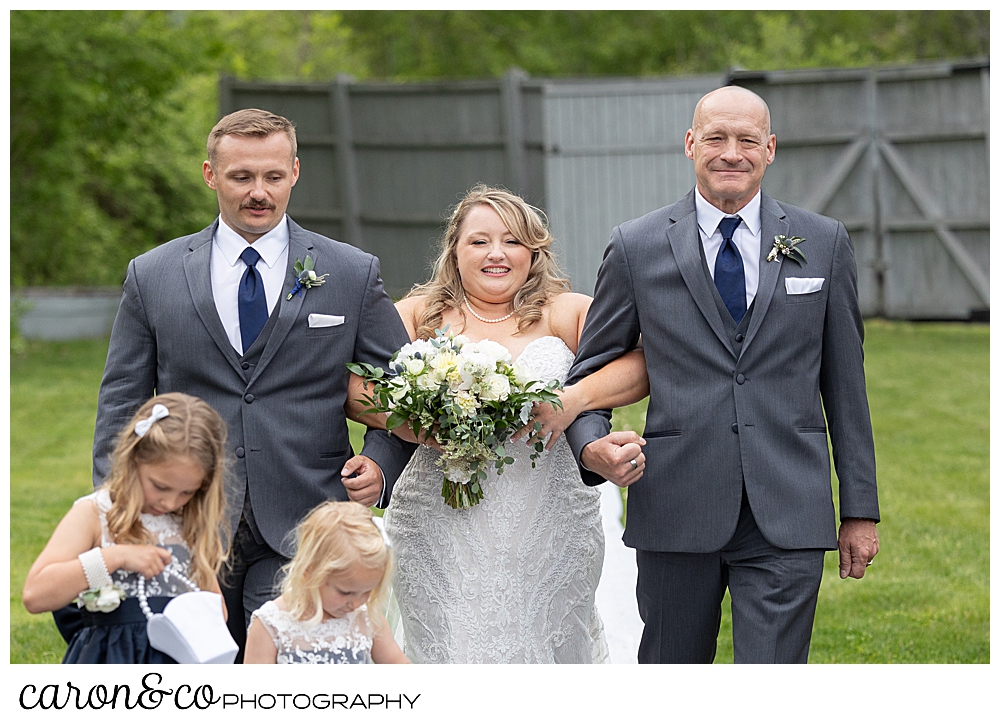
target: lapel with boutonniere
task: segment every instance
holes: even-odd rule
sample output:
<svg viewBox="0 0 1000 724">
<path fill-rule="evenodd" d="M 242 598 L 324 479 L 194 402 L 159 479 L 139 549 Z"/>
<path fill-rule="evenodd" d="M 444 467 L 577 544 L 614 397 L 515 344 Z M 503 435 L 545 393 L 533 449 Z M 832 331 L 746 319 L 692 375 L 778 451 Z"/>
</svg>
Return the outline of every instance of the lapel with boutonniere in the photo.
<svg viewBox="0 0 1000 724">
<path fill-rule="evenodd" d="M 319 275 L 315 273 L 315 263 L 319 256 L 313 256 L 315 250 L 306 232 L 289 220 L 289 261 L 294 258 L 294 263 L 289 264 L 285 279 L 285 289 L 291 284 L 290 290 L 279 303 L 278 318 L 251 378 L 251 383 L 259 376 L 273 358 L 289 333 L 297 319 L 308 289 L 324 285 L 328 274 Z M 310 276 L 309 271 L 316 277 Z"/>
</svg>

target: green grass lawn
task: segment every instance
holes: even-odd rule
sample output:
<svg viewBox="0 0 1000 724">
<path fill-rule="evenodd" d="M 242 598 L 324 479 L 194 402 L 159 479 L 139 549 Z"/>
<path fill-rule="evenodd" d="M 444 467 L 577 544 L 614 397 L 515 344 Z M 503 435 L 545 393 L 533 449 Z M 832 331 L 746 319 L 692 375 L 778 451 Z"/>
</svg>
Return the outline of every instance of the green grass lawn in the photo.
<svg viewBox="0 0 1000 724">
<path fill-rule="evenodd" d="M 878 526 L 882 551 L 863 581 L 839 580 L 836 553 L 828 553 L 810 657 L 811 662 L 989 662 L 989 326 L 976 325 L 914 324 L 869 320 L 867 324 L 866 367 L 875 438 L 883 522 Z M 76 498 L 91 491 L 90 454 L 98 388 L 106 351 L 106 341 L 32 344 L 11 362 L 10 658 L 12 663 L 57 663 L 66 649 L 48 614 L 33 617 L 24 610 L 19 598 L 25 574 L 57 523 Z M 645 402 L 616 412 L 615 427 L 643 430 Z M 719 638 L 718 662 L 732 662 L 731 625 L 727 605 Z"/>
</svg>

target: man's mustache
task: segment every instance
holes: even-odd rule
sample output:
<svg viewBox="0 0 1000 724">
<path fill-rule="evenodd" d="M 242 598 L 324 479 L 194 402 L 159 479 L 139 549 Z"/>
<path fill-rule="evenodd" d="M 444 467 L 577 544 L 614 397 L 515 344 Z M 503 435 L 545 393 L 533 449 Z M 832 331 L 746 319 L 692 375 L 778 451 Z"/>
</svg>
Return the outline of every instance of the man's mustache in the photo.
<svg viewBox="0 0 1000 724">
<path fill-rule="evenodd" d="M 241 208 L 246 208 L 258 210 L 268 209 L 272 210 L 276 208 L 275 205 L 265 201 L 257 202 L 251 201 L 241 205 Z"/>
</svg>

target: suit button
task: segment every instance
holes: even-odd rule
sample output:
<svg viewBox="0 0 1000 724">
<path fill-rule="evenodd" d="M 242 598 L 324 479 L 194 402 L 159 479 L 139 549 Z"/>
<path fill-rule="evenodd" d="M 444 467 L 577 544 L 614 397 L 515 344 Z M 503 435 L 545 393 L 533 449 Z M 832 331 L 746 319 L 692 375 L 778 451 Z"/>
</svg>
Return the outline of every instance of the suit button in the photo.
<svg viewBox="0 0 1000 724">
<path fill-rule="evenodd" d="M 745 383 L 746 379 L 744 375 L 742 374 L 738 374 L 736 378 L 736 382 L 741 385 Z"/>
<path fill-rule="evenodd" d="M 241 446 L 236 448 L 235 453 L 237 458 L 244 458 L 245 456 L 245 452 L 244 448 Z"/>
<path fill-rule="evenodd" d="M 244 370 L 248 370 L 250 366 L 251 365 L 247 362 L 243 362 L 241 365 L 242 369 Z"/>
<path fill-rule="evenodd" d="M 744 335 L 742 334 L 737 334 L 735 337 L 735 341 L 738 343 L 742 343 L 744 339 Z"/>
<path fill-rule="evenodd" d="M 738 423 L 732 423 L 731 428 L 732 432 L 738 434 L 739 432 L 739 428 Z"/>
<path fill-rule="evenodd" d="M 247 403 L 251 403 L 253 402 L 255 398 L 253 394 L 247 393 L 244 397 L 245 402 Z"/>
</svg>

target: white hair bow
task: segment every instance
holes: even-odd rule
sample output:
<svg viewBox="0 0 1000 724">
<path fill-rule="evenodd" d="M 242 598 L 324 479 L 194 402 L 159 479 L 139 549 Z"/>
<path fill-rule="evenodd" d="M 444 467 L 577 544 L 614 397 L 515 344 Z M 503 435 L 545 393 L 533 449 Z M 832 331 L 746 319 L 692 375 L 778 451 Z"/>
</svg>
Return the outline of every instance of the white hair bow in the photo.
<svg viewBox="0 0 1000 724">
<path fill-rule="evenodd" d="M 374 515 L 372 518 L 373 523 L 380 533 L 387 547 L 392 549 L 392 544 L 385 528 L 383 518 Z"/>
<path fill-rule="evenodd" d="M 138 421 L 135 426 L 135 432 L 140 438 L 147 434 L 154 422 L 169 416 L 169 410 L 163 405 L 158 403 L 154 405 L 148 418 Z"/>
</svg>

